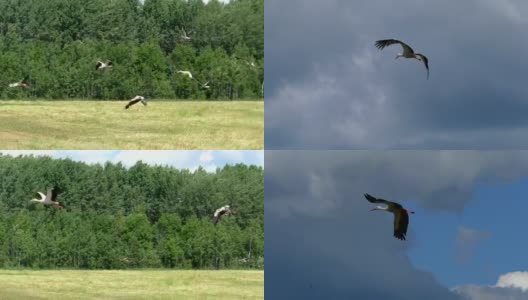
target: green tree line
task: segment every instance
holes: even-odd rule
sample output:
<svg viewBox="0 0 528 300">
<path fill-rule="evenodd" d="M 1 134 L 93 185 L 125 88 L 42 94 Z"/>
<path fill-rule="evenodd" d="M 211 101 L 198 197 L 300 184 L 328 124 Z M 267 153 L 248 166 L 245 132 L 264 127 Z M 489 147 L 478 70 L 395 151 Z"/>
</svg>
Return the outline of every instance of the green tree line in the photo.
<svg viewBox="0 0 528 300">
<path fill-rule="evenodd" d="M 0 266 L 10 268 L 69 268 L 92 269 L 153 268 L 193 268 L 197 269 L 226 268 L 263 268 L 264 246 L 264 218 L 263 167 L 240 164 L 217 168 L 216 172 L 207 172 L 201 168 L 193 172 L 166 166 L 150 166 L 140 161 L 128 168 L 119 163 L 111 163 L 91 165 L 66 159 L 52 159 L 48 157 L 21 156 L 16 158 L 0 155 Z M 45 194 L 48 187 L 53 187 L 60 193 L 56 199 L 65 209 L 29 202 L 39 191 Z M 212 222 L 214 210 L 228 203 L 237 213 L 223 218 L 215 227 Z"/>
<path fill-rule="evenodd" d="M 255 99 L 263 97 L 264 60 L 264 0 L 232 0 L 227 4 L 214 0 L 204 4 L 202 0 L 101 0 L 6 0 L 0 2 L 0 99 L 128 99 L 139 94 L 150 98 L 167 99 Z M 20 80 L 29 75 L 30 88 L 9 88 L 8 84 Z M 95 65 L 98 60 L 113 62 L 113 68 L 96 71 Z M 176 71 L 189 70 L 197 80 L 192 80 Z M 189 32 L 190 40 L 185 40 L 183 31 Z M 200 86 L 207 81 L 210 88 L 206 89 Z"/>
</svg>

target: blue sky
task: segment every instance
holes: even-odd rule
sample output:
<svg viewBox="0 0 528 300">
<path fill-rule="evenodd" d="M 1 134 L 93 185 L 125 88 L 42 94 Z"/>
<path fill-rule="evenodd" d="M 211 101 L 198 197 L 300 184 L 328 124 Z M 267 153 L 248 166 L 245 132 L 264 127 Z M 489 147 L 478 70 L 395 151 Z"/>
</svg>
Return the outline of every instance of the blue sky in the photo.
<svg viewBox="0 0 528 300">
<path fill-rule="evenodd" d="M 221 167 L 227 164 L 232 164 L 241 163 L 262 166 L 264 165 L 264 155 L 263 151 L 253 150 L 235 151 L 237 150 L 208 150 L 204 151 L 198 150 L 165 150 L 111 151 L 89 150 L 40 150 L 36 151 L 26 150 L 0 150 L 0 153 L 13 156 L 34 154 L 32 155 L 46 155 L 55 158 L 67 158 L 88 163 L 102 163 L 109 161 L 116 163 L 120 162 L 126 166 L 132 166 L 139 160 L 149 164 L 169 165 L 178 168 L 184 168 L 194 170 L 201 166 L 208 171 L 214 171 L 217 167 Z"/>
<path fill-rule="evenodd" d="M 522 222 L 526 220 L 528 185 L 528 174 L 511 183 L 493 184 L 480 183 L 475 185 L 472 198 L 460 213 L 442 213 L 421 211 L 413 216 L 413 222 L 420 225 L 413 227 L 416 239 L 421 241 L 408 252 L 411 260 L 417 267 L 432 271 L 441 283 L 450 287 L 463 284 L 491 285 L 496 283 L 498 277 L 502 274 L 513 271 L 528 270 L 528 263 L 523 259 L 528 251 L 528 240 L 522 237 L 523 228 Z M 457 247 L 457 237 L 461 226 L 479 233 L 482 237 L 474 241 L 466 241 L 469 252 L 463 259 L 459 259 L 459 251 L 464 250 Z M 443 251 L 446 247 L 452 251 Z"/>
<path fill-rule="evenodd" d="M 266 240 L 266 295 L 274 299 L 321 299 L 446 300 L 511 300 L 528 299 L 528 264 L 524 259 L 528 250 L 528 243 L 523 236 L 528 205 L 524 196 L 528 191 L 528 151 L 285 151 L 274 150 L 265 152 L 266 168 L 265 176 L 266 188 L 265 222 Z M 398 202 L 417 213 L 411 216 L 407 242 L 402 242 L 392 236 L 392 214 L 378 211 L 368 212 L 373 205 L 363 198 L 364 193 Z"/>
</svg>

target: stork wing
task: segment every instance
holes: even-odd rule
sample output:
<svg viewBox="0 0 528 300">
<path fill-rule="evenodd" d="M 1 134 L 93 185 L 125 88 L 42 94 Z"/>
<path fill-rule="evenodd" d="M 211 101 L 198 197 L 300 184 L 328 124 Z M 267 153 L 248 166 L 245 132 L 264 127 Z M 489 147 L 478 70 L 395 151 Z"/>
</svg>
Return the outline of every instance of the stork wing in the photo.
<svg viewBox="0 0 528 300">
<path fill-rule="evenodd" d="M 397 209 L 401 209 L 403 208 L 400 204 L 383 199 L 379 198 L 375 198 L 367 193 L 364 195 L 367 200 L 372 203 L 383 203 L 389 206 L 391 206 Z"/>
<path fill-rule="evenodd" d="M 41 199 L 39 200 L 44 200 L 46 197 L 43 193 L 39 192 L 37 193 L 40 195 Z"/>
<path fill-rule="evenodd" d="M 129 101 L 125 108 L 126 109 L 127 109 L 131 106 L 135 104 L 141 100 L 136 98 L 138 97 L 135 97 L 135 98 Z"/>
<path fill-rule="evenodd" d="M 422 54 L 417 53 L 416 56 L 418 56 L 422 58 L 422 62 L 423 61 L 427 71 L 427 80 L 429 76 L 429 75 L 428 58 Z"/>
<path fill-rule="evenodd" d="M 96 65 L 96 70 L 100 68 L 103 64 L 102 62 L 98 61 Z"/>
<path fill-rule="evenodd" d="M 48 201 L 52 200 L 53 192 L 52 190 L 54 189 L 49 188 L 51 189 L 48 189 L 46 197 L 47 202 Z"/>
<path fill-rule="evenodd" d="M 408 45 L 398 40 L 392 39 L 387 39 L 385 40 L 380 40 L 376 41 L 375 46 L 379 49 L 381 50 L 386 47 L 397 43 L 401 45 L 405 54 L 407 52 L 414 53 L 414 50 Z"/>
<path fill-rule="evenodd" d="M 409 221 L 409 219 L 408 215 L 406 211 L 402 209 L 398 209 L 394 214 L 394 236 L 399 239 L 401 240 L 405 240 Z"/>
<path fill-rule="evenodd" d="M 214 212 L 214 217 L 218 217 L 220 213 L 223 209 L 223 207 L 218 209 Z"/>
</svg>

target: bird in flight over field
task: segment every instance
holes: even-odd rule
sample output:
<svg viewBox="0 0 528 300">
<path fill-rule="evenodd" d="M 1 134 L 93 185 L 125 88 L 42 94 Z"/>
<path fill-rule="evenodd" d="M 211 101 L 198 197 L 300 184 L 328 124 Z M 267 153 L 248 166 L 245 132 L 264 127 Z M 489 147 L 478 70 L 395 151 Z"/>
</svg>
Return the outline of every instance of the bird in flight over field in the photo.
<svg viewBox="0 0 528 300">
<path fill-rule="evenodd" d="M 127 109 L 132 106 L 140 102 L 145 106 L 147 106 L 147 101 L 146 103 L 145 97 L 137 95 L 128 102 L 128 103 L 125 107 L 125 109 Z"/>
<path fill-rule="evenodd" d="M 40 196 L 40 200 L 35 198 L 31 200 L 30 201 L 30 202 L 34 202 L 41 203 L 45 205 L 52 205 L 56 207 L 57 208 L 61 209 L 64 207 L 59 204 L 60 203 L 55 201 L 57 197 L 58 193 L 56 192 L 54 188 L 49 188 L 46 195 L 40 192 L 36 193 Z"/>
<path fill-rule="evenodd" d="M 213 220 L 214 225 L 217 225 L 221 218 L 230 214 L 233 213 L 231 210 L 229 205 L 226 205 L 216 210 L 213 216 L 214 217 Z"/>
<path fill-rule="evenodd" d="M 28 88 L 30 85 L 28 81 L 29 80 L 29 76 L 26 76 L 26 77 L 18 82 L 9 84 L 9 87 L 19 87 Z"/>
<path fill-rule="evenodd" d="M 176 72 L 187 76 L 191 79 L 193 79 L 193 77 L 190 71 L 186 71 L 180 70 Z"/>
<path fill-rule="evenodd" d="M 112 68 L 113 64 L 111 61 L 106 62 L 108 63 L 103 63 L 102 61 L 98 61 L 96 65 L 96 70 L 99 70 L 107 68 Z"/>
</svg>

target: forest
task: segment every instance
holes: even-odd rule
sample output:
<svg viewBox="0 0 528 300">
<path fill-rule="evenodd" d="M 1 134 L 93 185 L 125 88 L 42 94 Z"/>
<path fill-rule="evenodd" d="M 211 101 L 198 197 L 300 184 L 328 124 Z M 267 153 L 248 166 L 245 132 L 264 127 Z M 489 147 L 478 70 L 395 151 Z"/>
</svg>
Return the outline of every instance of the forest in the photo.
<svg viewBox="0 0 528 300">
<path fill-rule="evenodd" d="M 0 267 L 47 269 L 61 268 L 76 269 L 123 269 L 146 268 L 203 269 L 228 269 L 247 268 L 264 269 L 264 205 L 263 168 L 246 164 L 227 165 L 210 173 L 201 168 L 194 171 L 166 166 L 152 166 L 139 161 L 131 167 L 125 167 L 120 163 L 88 164 L 67 159 L 54 159 L 46 157 L 0 155 Z M 48 187 L 55 187 L 59 192 L 56 199 L 64 209 L 29 202 L 39 192 L 45 193 Z M 223 218 L 216 226 L 212 222 L 214 210 L 227 204 L 237 212 Z"/>
<path fill-rule="evenodd" d="M 208 1 L 206 5 L 202 0 L 143 0 L 5 0 L 0 3 L 0 99 L 83 99 L 120 100 L 129 99 L 137 95 L 159 99 L 179 99 L 224 100 L 243 99 L 254 100 L 263 98 L 264 63 L 264 0 L 232 0 L 225 4 L 216 0 Z M 28 75 L 30 88 L 10 88 L 8 84 L 19 81 Z M 112 69 L 96 70 L 96 61 L 112 62 Z M 193 80 L 177 71 L 191 71 Z M 206 82 L 209 88 L 202 87 Z"/>
</svg>

